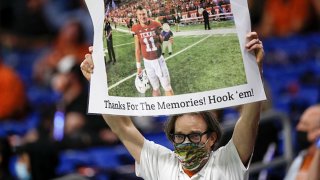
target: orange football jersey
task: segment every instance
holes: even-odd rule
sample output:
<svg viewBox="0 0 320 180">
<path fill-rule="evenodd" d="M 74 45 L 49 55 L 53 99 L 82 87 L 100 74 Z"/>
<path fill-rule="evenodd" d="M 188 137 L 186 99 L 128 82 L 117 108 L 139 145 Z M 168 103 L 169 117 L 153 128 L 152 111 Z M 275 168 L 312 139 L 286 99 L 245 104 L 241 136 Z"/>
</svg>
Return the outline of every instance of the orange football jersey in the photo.
<svg viewBox="0 0 320 180">
<path fill-rule="evenodd" d="M 150 60 L 157 59 L 161 56 L 162 52 L 161 47 L 160 32 L 161 34 L 161 24 L 158 22 L 152 20 L 151 19 L 149 24 L 142 27 L 140 24 L 137 24 L 133 25 L 132 30 L 138 38 L 140 43 L 141 49 L 141 51 L 143 58 Z"/>
</svg>

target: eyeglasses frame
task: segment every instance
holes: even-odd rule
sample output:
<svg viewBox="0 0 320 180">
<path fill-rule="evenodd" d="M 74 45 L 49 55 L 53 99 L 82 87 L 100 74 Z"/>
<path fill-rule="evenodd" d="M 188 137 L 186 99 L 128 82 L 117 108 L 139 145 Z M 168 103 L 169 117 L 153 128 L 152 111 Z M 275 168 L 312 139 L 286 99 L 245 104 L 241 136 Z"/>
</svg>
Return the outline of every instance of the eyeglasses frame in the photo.
<svg viewBox="0 0 320 180">
<path fill-rule="evenodd" d="M 188 140 L 193 143 L 197 143 L 196 144 L 200 143 L 203 136 L 203 135 L 208 134 L 211 132 L 207 130 L 201 133 L 188 133 L 190 134 L 175 133 L 171 134 L 171 138 L 174 143 L 177 144 L 181 144 L 185 142 L 187 136 L 188 138 Z M 191 135 L 200 135 L 200 141 L 198 142 L 193 142 L 190 138 L 189 136 Z M 173 138 L 177 135 L 182 135 L 184 137 L 182 142 L 180 143 L 176 143 L 174 139 L 176 138 Z"/>
</svg>

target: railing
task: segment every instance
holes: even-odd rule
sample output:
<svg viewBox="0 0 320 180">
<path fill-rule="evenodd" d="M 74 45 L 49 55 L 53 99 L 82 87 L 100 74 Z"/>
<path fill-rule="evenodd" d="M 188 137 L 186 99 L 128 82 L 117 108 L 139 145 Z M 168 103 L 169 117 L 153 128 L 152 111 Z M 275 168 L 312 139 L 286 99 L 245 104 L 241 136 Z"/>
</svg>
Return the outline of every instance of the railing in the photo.
<svg viewBox="0 0 320 180">
<path fill-rule="evenodd" d="M 89 162 L 97 167 L 102 166 L 98 170 L 107 174 L 114 173 L 120 176 L 127 174 L 132 174 L 134 177 L 134 168 L 128 168 L 133 166 L 133 159 L 129 153 L 122 144 L 117 146 L 109 147 L 98 147 L 90 149 L 82 150 L 70 150 L 62 152 L 60 155 L 61 164 L 57 167 L 57 173 L 62 174 L 74 171 L 76 166 L 77 162 Z M 288 168 L 293 158 L 293 154 L 291 134 L 291 125 L 288 117 L 283 113 L 278 112 L 274 111 L 269 111 L 262 114 L 260 122 L 260 128 L 263 128 L 263 124 L 266 122 L 277 121 L 282 123 L 282 131 L 284 139 L 284 152 L 281 157 L 277 157 L 266 163 L 262 162 L 256 162 L 251 164 L 249 170 L 250 174 L 255 174 L 260 172 L 266 169 L 280 166 L 284 165 Z M 168 141 L 163 133 L 154 133 L 144 137 L 146 138 L 171 149 L 173 149 L 172 144 Z M 231 123 L 223 126 L 223 132 L 232 132 L 234 128 L 235 122 Z M 120 157 L 127 160 L 125 161 L 132 161 L 132 163 L 128 166 L 121 163 Z"/>
<path fill-rule="evenodd" d="M 282 155 L 278 157 L 276 157 L 270 161 L 268 162 L 262 162 L 264 161 L 256 162 L 251 164 L 249 170 L 250 174 L 254 174 L 266 169 L 277 167 L 285 165 L 286 169 L 287 170 L 293 159 L 292 135 L 292 130 L 290 120 L 286 114 L 272 110 L 265 112 L 261 115 L 260 124 L 262 125 L 258 128 L 263 128 L 263 123 L 267 122 L 276 121 L 280 121 L 282 125 L 282 131 L 279 133 L 283 133 L 283 140 L 284 150 Z M 232 123 L 222 127 L 225 132 L 229 131 L 232 131 L 236 122 Z"/>
<path fill-rule="evenodd" d="M 224 13 L 209 15 L 209 21 L 225 19 L 232 19 L 233 17 L 233 13 L 231 12 L 229 13 Z M 198 16 L 200 17 L 195 17 L 185 18 L 181 19 L 180 22 L 182 24 L 186 24 L 198 22 L 202 22 L 204 21 L 203 16 Z"/>
<path fill-rule="evenodd" d="M 283 136 L 284 148 L 283 155 L 279 157 L 274 158 L 274 159 L 267 163 L 261 162 L 257 162 L 251 165 L 250 170 L 249 168 L 250 173 L 254 173 L 270 167 L 277 167 L 281 165 L 285 165 L 286 166 L 286 170 L 288 169 L 293 159 L 292 135 L 292 131 L 291 124 L 289 117 L 284 113 L 279 112 L 271 110 L 263 114 L 261 118 L 261 122 L 265 122 L 275 120 L 280 120 L 282 124 L 282 130 Z"/>
</svg>

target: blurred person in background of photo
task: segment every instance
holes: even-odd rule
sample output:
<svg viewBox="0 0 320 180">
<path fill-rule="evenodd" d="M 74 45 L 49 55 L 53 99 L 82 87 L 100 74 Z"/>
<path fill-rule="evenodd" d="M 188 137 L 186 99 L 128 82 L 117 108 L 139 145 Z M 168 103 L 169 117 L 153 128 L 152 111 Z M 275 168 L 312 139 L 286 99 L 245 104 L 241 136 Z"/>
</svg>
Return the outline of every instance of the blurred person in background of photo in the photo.
<svg viewBox="0 0 320 180">
<path fill-rule="evenodd" d="M 172 53 L 173 38 L 173 34 L 170 28 L 170 25 L 168 23 L 164 23 L 163 26 L 163 31 L 161 33 L 162 38 L 163 36 L 162 49 L 162 55 L 165 55 L 166 50 L 168 47 L 168 54 L 171 55 Z"/>
<path fill-rule="evenodd" d="M 108 53 L 109 59 L 107 62 L 108 64 L 112 63 L 114 65 L 116 62 L 116 58 L 113 45 L 112 30 L 111 24 L 110 21 L 108 17 L 106 17 L 105 20 L 105 26 L 104 28 L 105 36 L 104 36 L 106 41 Z"/>
<path fill-rule="evenodd" d="M 11 155 L 12 157 L 12 152 L 11 147 L 8 140 L 5 138 L 0 138 L 0 179 L 3 180 L 12 180 L 14 179 L 9 170 L 9 165 Z"/>
<path fill-rule="evenodd" d="M 285 180 L 300 179 L 307 180 L 313 180 L 320 179 L 320 174 L 319 170 L 320 166 L 320 104 L 316 104 L 306 109 L 302 115 L 296 127 L 297 133 L 297 142 L 305 148 L 299 154 L 294 160 L 291 165 L 286 175 Z"/>
<path fill-rule="evenodd" d="M 43 106 L 38 110 L 39 114 L 39 122 L 37 126 L 28 130 L 25 134 L 20 135 L 16 134 L 14 141 L 11 136 L 10 139 L 11 147 L 17 158 L 14 162 L 14 171 L 18 179 L 25 180 L 31 179 L 36 180 L 51 179 L 57 177 L 57 175 L 55 171 L 59 163 L 58 152 L 59 154 L 59 145 L 53 137 L 53 130 L 54 126 L 53 122 L 55 110 L 54 105 L 49 105 Z"/>
<path fill-rule="evenodd" d="M 79 21 L 73 19 L 69 19 L 60 30 L 53 44 L 48 51 L 48 52 L 34 64 L 33 75 L 36 83 L 47 85 L 50 81 L 57 65 L 64 57 L 69 56 L 74 56 L 76 60 L 81 59 L 85 54 L 87 50 L 88 44 L 85 40 L 85 36 L 83 27 Z M 80 64 L 80 61 L 77 62 Z"/>
<path fill-rule="evenodd" d="M 0 121 L 8 119 L 21 119 L 27 115 L 29 109 L 28 100 L 23 82 L 18 73 L 8 66 L 5 65 L 2 61 L 1 56 L 0 58 L 0 112 Z"/>
<path fill-rule="evenodd" d="M 252 12 L 253 22 L 253 27 L 260 33 L 262 37 L 266 37 L 277 36 L 281 37 L 299 33 L 303 33 L 311 31 L 318 31 L 320 28 L 320 1 L 316 0 L 284 0 L 286 1 L 278 0 L 264 0 L 254 1 L 250 0 L 249 3 L 250 12 Z"/>
<path fill-rule="evenodd" d="M 84 40 L 91 44 L 93 40 L 92 38 L 93 34 L 93 27 L 91 17 L 88 11 L 84 0 L 67 0 L 69 1 L 61 0 L 45 0 L 44 10 L 46 18 L 53 28 L 55 32 L 59 32 L 60 29 L 71 19 L 77 20 L 83 27 L 83 29 L 85 37 Z"/>
<path fill-rule="evenodd" d="M 46 0 L 28 0 L 24 1 L 10 0 L 2 0 L 0 7 L 0 35 L 1 43 L 5 46 L 11 48 L 19 48 L 26 49 L 42 47 L 46 46 L 54 36 L 55 31 L 52 26 L 52 25 L 45 15 L 44 7 L 46 4 Z"/>
<path fill-rule="evenodd" d="M 59 162 L 58 157 L 58 150 L 57 146 L 52 139 L 48 139 L 46 136 L 42 137 L 40 133 L 36 130 L 32 130 L 33 132 L 30 131 L 27 136 L 37 136 L 29 142 L 26 142 L 21 146 L 15 148 L 15 152 L 17 156 L 17 160 L 15 163 L 15 172 L 17 175 L 18 179 L 26 180 L 29 179 L 36 180 L 51 179 L 57 176 L 55 172 L 56 167 L 57 167 Z M 32 135 L 31 133 L 37 133 Z"/>
<path fill-rule="evenodd" d="M 210 30 L 211 28 L 210 29 L 209 15 L 208 11 L 205 9 L 203 9 L 202 16 L 203 14 L 204 24 L 205 30 Z"/>
<path fill-rule="evenodd" d="M 76 59 L 74 56 L 66 56 L 58 63 L 56 71 L 53 76 L 51 83 L 52 89 L 61 96 L 56 109 L 63 114 L 64 122 L 62 145 L 66 148 L 82 148 L 94 145 L 113 145 L 118 143 L 118 139 L 104 124 L 104 122 L 101 116 L 93 115 L 87 115 L 88 84 L 82 74 Z"/>
<path fill-rule="evenodd" d="M 180 31 L 180 26 L 181 18 L 179 14 L 177 13 L 175 14 L 173 14 L 172 17 L 173 22 L 175 26 L 175 31 L 178 32 Z"/>
</svg>

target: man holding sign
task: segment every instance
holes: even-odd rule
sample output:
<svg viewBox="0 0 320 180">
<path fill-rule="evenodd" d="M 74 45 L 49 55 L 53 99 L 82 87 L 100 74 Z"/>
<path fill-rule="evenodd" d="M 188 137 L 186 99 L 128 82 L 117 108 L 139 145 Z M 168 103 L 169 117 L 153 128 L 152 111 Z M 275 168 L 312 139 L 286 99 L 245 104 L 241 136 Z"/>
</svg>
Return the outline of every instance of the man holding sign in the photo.
<svg viewBox="0 0 320 180">
<path fill-rule="evenodd" d="M 106 122 L 112 130 L 119 138 L 134 158 L 136 162 L 136 174 L 144 179 L 149 180 L 157 179 L 160 180 L 186 180 L 191 178 L 195 180 L 213 180 L 217 179 L 238 180 L 248 179 L 248 170 L 253 151 L 257 133 L 260 116 L 261 101 L 243 105 L 240 117 L 235 126 L 231 140 L 225 145 L 216 150 L 215 149 L 221 137 L 221 132 L 219 123 L 210 112 L 198 112 L 175 115 L 170 118 L 166 124 L 165 133 L 174 146 L 174 152 L 168 149 L 145 139 L 132 122 L 130 117 L 124 116 L 103 115 Z M 262 44 L 255 32 L 252 32 L 247 35 L 248 43 L 245 45 L 247 50 L 255 53 L 257 62 L 261 73 L 262 61 L 264 53 Z M 89 81 L 93 70 L 93 63 L 91 54 L 87 54 L 85 59 L 80 66 L 84 75 Z"/>
<path fill-rule="evenodd" d="M 139 6 L 136 11 L 138 22 L 137 24 L 133 25 L 132 30 L 134 34 L 135 44 L 135 53 L 137 70 L 137 74 L 142 75 L 141 56 L 142 56 L 147 75 L 153 90 L 152 95 L 155 96 L 161 96 L 160 87 L 160 83 L 164 90 L 166 96 L 170 96 L 174 94 L 170 82 L 170 77 L 168 69 L 165 61 L 162 55 L 161 45 L 164 38 L 160 35 L 161 31 L 161 24 L 158 22 L 148 18 L 146 9 L 140 6 Z"/>
</svg>

